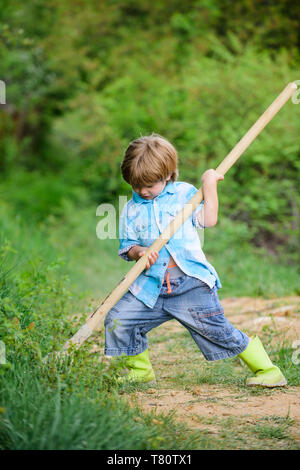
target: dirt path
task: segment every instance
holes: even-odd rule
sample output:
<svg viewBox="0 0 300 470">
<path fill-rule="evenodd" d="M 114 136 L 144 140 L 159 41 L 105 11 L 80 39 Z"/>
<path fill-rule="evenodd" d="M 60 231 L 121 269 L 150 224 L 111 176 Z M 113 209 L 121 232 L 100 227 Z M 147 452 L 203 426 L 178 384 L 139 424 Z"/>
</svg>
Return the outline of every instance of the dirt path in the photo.
<svg viewBox="0 0 300 470">
<path fill-rule="evenodd" d="M 223 360 L 212 365 L 203 359 L 181 325 L 175 321 L 171 321 L 150 332 L 149 336 L 151 360 L 158 379 L 158 387 L 140 391 L 135 391 L 127 395 L 129 402 L 136 404 L 145 412 L 153 412 L 158 416 L 172 412 L 177 420 L 185 423 L 190 429 L 204 431 L 207 435 L 223 440 L 224 448 L 235 448 L 235 445 L 247 448 L 285 448 L 292 444 L 293 448 L 300 445 L 300 386 L 294 386 L 260 390 L 238 385 L 222 379 L 233 369 L 237 378 L 244 379 L 247 372 L 240 364 L 238 359 L 233 359 L 224 371 Z M 236 326 L 250 335 L 258 334 L 263 341 L 268 343 L 268 347 L 284 345 L 289 348 L 295 341 L 300 339 L 300 297 L 292 297 L 272 299 L 248 298 L 229 298 L 222 301 L 226 317 Z M 290 367 L 297 367 L 296 373 L 300 373 L 299 366 L 293 365 L 291 352 Z M 299 342 L 299 360 L 300 358 L 300 341 Z M 245 437 L 240 437 L 241 431 Z"/>
</svg>

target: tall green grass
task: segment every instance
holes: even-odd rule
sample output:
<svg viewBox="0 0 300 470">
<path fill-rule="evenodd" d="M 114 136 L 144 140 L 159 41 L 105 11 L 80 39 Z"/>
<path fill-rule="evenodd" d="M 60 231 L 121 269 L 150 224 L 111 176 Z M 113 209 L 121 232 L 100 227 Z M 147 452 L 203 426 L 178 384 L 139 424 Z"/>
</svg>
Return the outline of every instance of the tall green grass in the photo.
<svg viewBox="0 0 300 470">
<path fill-rule="evenodd" d="M 26 450 L 31 449 L 36 450 L 125 449 L 184 448 L 187 444 L 188 448 L 195 448 L 195 437 L 182 426 L 176 425 L 170 415 L 163 418 L 159 427 L 153 420 L 153 416 L 144 417 L 136 408 L 129 408 L 127 403 L 121 397 L 115 396 L 109 397 L 100 389 L 94 387 L 86 391 L 80 384 L 73 390 L 69 390 L 64 382 L 62 373 L 53 376 L 53 381 L 49 382 L 49 372 L 46 365 L 37 364 L 28 358 L 17 357 L 13 362 L 13 366 L 1 376 L 0 408 L 0 449 Z M 185 433 L 185 439 L 181 440 L 181 433 Z M 68 374 L 66 366 L 64 373 Z"/>
</svg>

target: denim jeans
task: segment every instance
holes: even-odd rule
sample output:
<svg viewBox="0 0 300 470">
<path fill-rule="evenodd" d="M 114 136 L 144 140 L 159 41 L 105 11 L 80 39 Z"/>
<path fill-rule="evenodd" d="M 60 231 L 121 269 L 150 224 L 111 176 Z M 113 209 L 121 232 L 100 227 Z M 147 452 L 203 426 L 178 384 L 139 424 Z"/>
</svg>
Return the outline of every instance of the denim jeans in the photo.
<svg viewBox="0 0 300 470">
<path fill-rule="evenodd" d="M 171 288 L 164 282 L 161 288 L 159 297 L 152 309 L 139 300 L 129 291 L 124 295 L 108 313 L 105 319 L 105 355 L 119 356 L 124 354 L 128 356 L 139 354 L 148 348 L 147 335 L 149 331 L 165 322 L 175 318 L 187 329 L 204 356 L 209 362 L 235 356 L 244 351 L 249 343 L 249 337 L 235 327 L 225 318 L 223 309 L 218 297 L 216 284 L 212 289 L 202 281 L 196 278 L 185 275 L 175 279 L 170 279 Z"/>
</svg>

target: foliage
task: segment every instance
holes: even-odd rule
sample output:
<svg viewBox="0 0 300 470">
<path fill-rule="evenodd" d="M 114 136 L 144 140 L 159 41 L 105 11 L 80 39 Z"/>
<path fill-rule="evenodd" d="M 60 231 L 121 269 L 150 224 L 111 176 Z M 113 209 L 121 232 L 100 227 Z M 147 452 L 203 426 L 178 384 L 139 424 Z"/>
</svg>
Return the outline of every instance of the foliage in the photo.
<svg viewBox="0 0 300 470">
<path fill-rule="evenodd" d="M 63 187 L 66 198 L 86 201 L 84 194 L 94 202 L 114 201 L 120 193 L 129 193 L 129 186 L 121 180 L 120 167 L 122 155 L 129 141 L 142 134 L 157 132 L 167 137 L 178 149 L 180 160 L 180 178 L 199 186 L 202 172 L 209 167 L 216 167 L 287 83 L 298 78 L 299 62 L 297 54 L 299 18 L 286 6 L 285 0 L 273 5 L 245 0 L 228 8 L 228 4 L 217 0 L 193 1 L 186 5 L 174 0 L 168 3 L 143 1 L 138 4 L 129 0 L 108 1 L 100 4 L 91 0 L 70 5 L 69 0 L 49 2 L 36 0 L 27 5 L 18 1 L 3 9 L 0 33 L 2 40 L 0 51 L 3 77 L 7 85 L 7 105 L 2 108 L 0 130 L 1 161 L 0 170 L 11 183 L 3 186 L 2 193 L 19 211 L 25 205 L 32 207 L 34 217 L 38 220 L 59 209 Z M 289 262 L 298 262 L 300 232 L 299 172 L 298 107 L 289 103 L 256 140 L 226 177 L 220 188 L 221 204 L 225 215 L 233 221 L 245 222 L 252 235 L 251 242 L 277 253 L 284 251 Z M 31 178 L 42 182 L 32 185 L 32 195 L 21 192 Z M 39 208 L 32 202 L 41 193 Z M 11 187 L 17 184 L 19 188 L 16 194 Z M 46 193 L 41 189 L 45 181 Z M 21 176 L 23 170 L 30 174 Z"/>
</svg>

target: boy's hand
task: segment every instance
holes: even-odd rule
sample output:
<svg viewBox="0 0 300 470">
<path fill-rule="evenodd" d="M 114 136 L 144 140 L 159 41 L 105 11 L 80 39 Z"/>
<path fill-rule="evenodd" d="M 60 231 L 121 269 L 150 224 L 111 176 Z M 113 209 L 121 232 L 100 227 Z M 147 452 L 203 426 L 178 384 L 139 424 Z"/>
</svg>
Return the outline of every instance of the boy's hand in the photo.
<svg viewBox="0 0 300 470">
<path fill-rule="evenodd" d="M 155 251 L 151 253 L 150 254 L 148 257 L 148 261 L 146 265 L 146 270 L 150 269 L 150 268 L 157 260 L 159 256 L 159 253 L 156 251 Z M 139 259 L 140 258 L 145 254 L 146 250 L 142 249 L 138 254 Z"/>
<path fill-rule="evenodd" d="M 146 251 L 145 247 L 137 245 L 135 245 L 127 253 L 129 258 L 133 260 L 138 261 L 146 252 Z M 147 270 L 156 262 L 159 256 L 159 252 L 155 251 L 148 256 L 148 261 L 146 267 Z"/>
<path fill-rule="evenodd" d="M 203 183 L 204 184 L 209 184 L 216 183 L 219 181 L 224 179 L 224 175 L 222 175 L 219 173 L 218 173 L 213 169 L 207 169 L 203 174 L 201 180 Z"/>
</svg>

